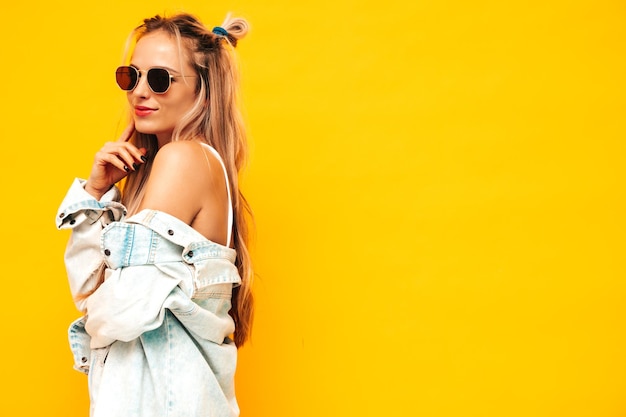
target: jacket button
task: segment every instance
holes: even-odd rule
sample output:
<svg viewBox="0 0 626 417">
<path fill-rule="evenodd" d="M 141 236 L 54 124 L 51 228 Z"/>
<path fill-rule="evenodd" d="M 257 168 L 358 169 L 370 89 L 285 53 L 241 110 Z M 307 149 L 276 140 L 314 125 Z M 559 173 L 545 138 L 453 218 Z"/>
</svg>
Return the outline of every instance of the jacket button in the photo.
<svg viewBox="0 0 626 417">
<path fill-rule="evenodd" d="M 88 359 L 86 358 L 88 357 L 82 357 L 81 360 L 82 363 L 86 363 Z"/>
<path fill-rule="evenodd" d="M 108 256 L 109 256 L 111 252 L 110 251 L 109 249 L 105 249 L 104 252 L 105 255 Z"/>
<path fill-rule="evenodd" d="M 59 216 L 59 218 L 63 218 L 65 215 L 65 213 L 60 213 Z"/>
<path fill-rule="evenodd" d="M 168 233 L 169 236 L 174 235 L 174 231 L 170 229 L 169 229 L 167 233 Z"/>
<path fill-rule="evenodd" d="M 189 251 L 187 254 L 189 258 L 193 257 L 194 254 L 193 251 Z"/>
</svg>

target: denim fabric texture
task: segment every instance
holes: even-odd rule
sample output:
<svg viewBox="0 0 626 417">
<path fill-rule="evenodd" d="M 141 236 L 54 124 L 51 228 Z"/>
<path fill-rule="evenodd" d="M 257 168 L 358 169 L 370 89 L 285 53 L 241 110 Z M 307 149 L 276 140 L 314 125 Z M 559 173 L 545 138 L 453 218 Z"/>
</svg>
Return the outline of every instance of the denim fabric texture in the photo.
<svg viewBox="0 0 626 417">
<path fill-rule="evenodd" d="M 56 221 L 58 229 L 71 229 L 72 233 L 66 249 L 65 258 L 70 288 L 77 307 L 84 315 L 69 326 L 69 340 L 74 359 L 74 368 L 88 375 L 91 417 L 238 416 L 239 410 L 234 391 L 234 376 L 238 351 L 230 337 L 234 329 L 234 323 L 228 312 L 231 306 L 232 289 L 241 282 L 235 263 L 236 254 L 233 249 L 211 242 L 179 219 L 160 211 L 144 210 L 126 219 L 126 210 L 119 200 L 120 192 L 114 187 L 98 201 L 84 190 L 84 180 L 75 179 L 57 214 Z M 85 300 L 79 296 L 93 289 L 103 267 L 105 282 Z"/>
</svg>

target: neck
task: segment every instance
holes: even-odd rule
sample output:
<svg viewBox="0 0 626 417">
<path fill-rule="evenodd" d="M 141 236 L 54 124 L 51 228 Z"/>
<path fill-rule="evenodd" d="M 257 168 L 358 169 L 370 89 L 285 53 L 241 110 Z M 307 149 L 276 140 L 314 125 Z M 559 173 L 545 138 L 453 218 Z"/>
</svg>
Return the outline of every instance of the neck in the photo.
<svg viewBox="0 0 626 417">
<path fill-rule="evenodd" d="M 166 144 L 172 141 L 172 134 L 170 133 L 165 133 L 161 134 L 156 134 L 158 146 L 159 149 Z"/>
</svg>

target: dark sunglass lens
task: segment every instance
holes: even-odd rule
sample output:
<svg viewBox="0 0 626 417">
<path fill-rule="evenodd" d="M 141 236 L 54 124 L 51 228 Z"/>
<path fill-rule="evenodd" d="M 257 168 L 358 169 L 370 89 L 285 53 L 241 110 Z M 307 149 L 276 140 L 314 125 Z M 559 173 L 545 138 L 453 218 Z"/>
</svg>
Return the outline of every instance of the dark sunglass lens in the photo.
<svg viewBox="0 0 626 417">
<path fill-rule="evenodd" d="M 116 81 L 118 85 L 122 90 L 129 91 L 133 89 L 137 85 L 138 75 L 136 68 L 125 66 L 121 66 L 116 71 Z"/>
<path fill-rule="evenodd" d="M 169 89 L 170 83 L 170 75 L 167 70 L 159 68 L 153 68 L 148 71 L 147 76 L 147 80 L 152 90 L 156 93 L 165 93 Z"/>
</svg>

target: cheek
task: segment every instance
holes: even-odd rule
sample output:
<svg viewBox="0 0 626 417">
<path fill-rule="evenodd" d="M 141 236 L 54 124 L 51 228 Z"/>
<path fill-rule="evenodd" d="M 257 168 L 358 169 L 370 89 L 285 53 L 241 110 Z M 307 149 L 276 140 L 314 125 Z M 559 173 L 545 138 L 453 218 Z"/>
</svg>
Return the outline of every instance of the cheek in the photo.
<svg viewBox="0 0 626 417">
<path fill-rule="evenodd" d="M 196 99 L 196 98 L 195 94 L 191 93 L 190 94 L 186 94 L 182 97 L 178 104 L 179 110 L 182 113 L 186 113 L 190 111 L 194 106 Z"/>
</svg>

